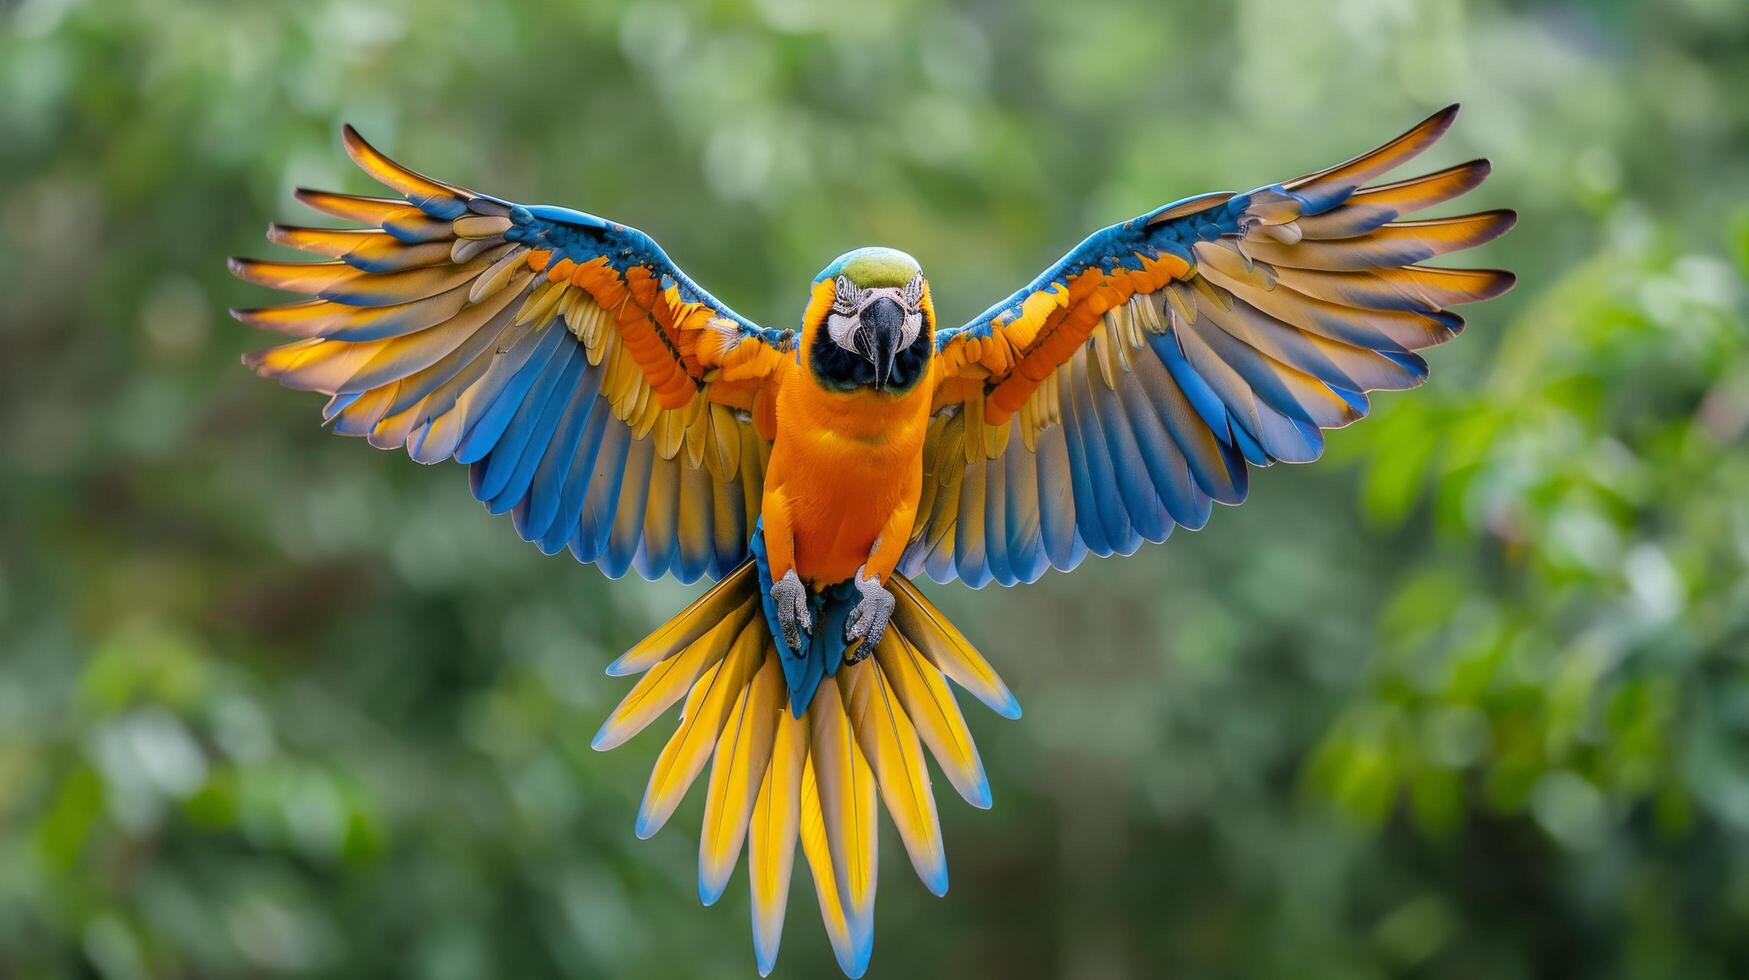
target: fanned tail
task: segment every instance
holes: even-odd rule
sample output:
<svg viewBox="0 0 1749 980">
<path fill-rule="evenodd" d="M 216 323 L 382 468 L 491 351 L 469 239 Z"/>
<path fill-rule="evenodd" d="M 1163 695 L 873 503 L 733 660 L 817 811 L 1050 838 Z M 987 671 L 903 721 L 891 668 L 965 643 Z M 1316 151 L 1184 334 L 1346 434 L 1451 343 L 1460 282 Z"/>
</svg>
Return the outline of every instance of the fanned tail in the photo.
<svg viewBox="0 0 1749 980">
<path fill-rule="evenodd" d="M 877 861 L 877 789 L 924 886 L 939 896 L 948 888 L 946 860 L 925 749 L 960 796 L 977 808 L 991 806 L 988 778 L 948 682 L 950 678 L 1006 718 L 1019 717 L 1019 705 L 986 660 L 907 580 L 895 575 L 889 584 L 898 602 L 893 622 L 873 655 L 824 678 L 800 718 L 791 713 L 780 650 L 760 609 L 760 579 L 751 559 L 607 668 L 610 675 L 642 675 L 593 740 L 597 750 L 617 747 L 684 698 L 680 723 L 657 759 L 636 823 L 638 837 L 647 838 L 662 828 L 708 761 L 711 765 L 700 846 L 699 894 L 706 906 L 721 897 L 744 846 L 748 853 L 755 955 L 762 977 L 775 966 L 798 838 L 811 873 L 828 937 L 843 972 L 860 978 L 872 954 Z"/>
</svg>

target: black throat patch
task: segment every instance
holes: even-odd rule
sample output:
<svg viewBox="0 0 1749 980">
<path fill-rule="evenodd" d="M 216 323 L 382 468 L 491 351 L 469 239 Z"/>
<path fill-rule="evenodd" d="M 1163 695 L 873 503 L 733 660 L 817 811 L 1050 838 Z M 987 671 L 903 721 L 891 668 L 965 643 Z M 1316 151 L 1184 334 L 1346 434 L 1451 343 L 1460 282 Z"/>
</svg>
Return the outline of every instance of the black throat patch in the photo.
<svg viewBox="0 0 1749 980">
<path fill-rule="evenodd" d="M 838 346 L 823 327 L 816 330 L 810 353 L 811 368 L 815 379 L 827 390 L 844 392 L 862 389 L 874 390 L 876 377 L 875 364 L 861 354 Z M 898 351 L 894 359 L 891 374 L 881 391 L 897 395 L 907 393 L 923 378 L 933 351 L 933 325 L 926 316 L 922 329 L 910 346 Z"/>
</svg>

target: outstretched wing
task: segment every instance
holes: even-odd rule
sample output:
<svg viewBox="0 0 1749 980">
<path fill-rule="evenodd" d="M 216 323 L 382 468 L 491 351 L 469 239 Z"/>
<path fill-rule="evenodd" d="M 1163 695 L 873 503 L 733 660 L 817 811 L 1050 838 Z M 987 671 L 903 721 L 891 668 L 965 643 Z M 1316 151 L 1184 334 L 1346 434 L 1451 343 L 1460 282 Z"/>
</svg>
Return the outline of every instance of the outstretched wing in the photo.
<svg viewBox="0 0 1749 980">
<path fill-rule="evenodd" d="M 789 332 L 754 327 L 696 285 L 643 232 L 580 212 L 548 206 L 522 206 L 430 179 L 389 161 L 347 126 L 344 145 L 358 166 L 402 196 L 376 199 L 300 189 L 298 199 L 320 212 L 370 226 L 359 230 L 270 226 L 269 240 L 333 259 L 312 264 L 233 259 L 232 272 L 246 281 L 315 297 L 289 305 L 232 312 L 245 323 L 302 339 L 248 355 L 244 363 L 281 384 L 331 395 L 324 416 L 340 434 L 363 436 L 377 448 L 405 447 L 412 458 L 427 464 L 450 458 L 471 465 L 473 491 L 492 513 L 511 512 L 517 532 L 550 555 L 564 548 L 616 578 L 632 568 L 651 580 L 670 572 L 683 581 L 720 577 L 744 559 L 758 509 L 773 423 L 771 396 L 793 340 Z"/>
<path fill-rule="evenodd" d="M 1368 412 L 1367 391 L 1415 387 L 1428 368 L 1416 351 L 1449 340 L 1464 324 L 1448 307 L 1498 296 L 1515 282 L 1507 271 L 1437 269 L 1416 263 L 1492 240 L 1513 226 L 1513 212 L 1497 211 L 1420 221 L 1396 219 L 1470 191 L 1488 175 L 1483 159 L 1413 179 L 1360 189 L 1432 145 L 1452 123 L 1454 105 L 1377 150 L 1330 169 L 1242 194 L 1218 193 L 1187 199 L 1095 233 L 1029 285 L 966 325 L 936 334 L 941 377 L 928 445 L 917 529 L 900 569 L 970 584 L 1031 582 L 1048 568 L 1073 569 L 1086 554 L 1132 554 L 1143 541 L 1163 541 L 1175 526 L 1201 527 L 1215 501 L 1236 505 L 1247 493 L 1247 466 L 1313 460 L 1323 452 L 1322 429 L 1344 426 Z"/>
</svg>

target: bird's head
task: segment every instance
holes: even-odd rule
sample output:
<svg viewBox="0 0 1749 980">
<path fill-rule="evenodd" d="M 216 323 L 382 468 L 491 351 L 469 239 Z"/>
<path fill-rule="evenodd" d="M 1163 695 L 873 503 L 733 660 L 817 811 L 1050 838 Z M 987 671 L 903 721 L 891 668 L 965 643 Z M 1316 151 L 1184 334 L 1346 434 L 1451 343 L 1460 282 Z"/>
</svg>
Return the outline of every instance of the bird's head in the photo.
<svg viewBox="0 0 1749 980">
<path fill-rule="evenodd" d="M 811 371 L 825 388 L 842 391 L 869 388 L 901 395 L 914 387 L 926 372 L 933 347 L 935 316 L 928 285 L 915 258 L 891 248 L 867 247 L 845 253 L 826 267 L 814 280 L 810 302 L 804 314 L 803 341 Z"/>
</svg>

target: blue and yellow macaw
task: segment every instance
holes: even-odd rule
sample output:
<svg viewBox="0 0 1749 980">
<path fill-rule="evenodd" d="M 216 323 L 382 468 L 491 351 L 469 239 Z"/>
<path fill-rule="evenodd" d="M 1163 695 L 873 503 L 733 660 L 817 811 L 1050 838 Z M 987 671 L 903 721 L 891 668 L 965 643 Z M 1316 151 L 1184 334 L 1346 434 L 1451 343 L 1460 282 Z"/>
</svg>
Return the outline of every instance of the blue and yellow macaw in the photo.
<svg viewBox="0 0 1749 980">
<path fill-rule="evenodd" d="M 1450 340 L 1464 325 L 1448 308 L 1497 296 L 1514 284 L 1507 271 L 1441 269 L 1419 263 L 1494 239 L 1515 223 L 1509 210 L 1427 220 L 1399 219 L 1474 189 L 1490 172 L 1483 159 L 1396 183 L 1365 186 L 1428 148 L 1454 121 L 1454 105 L 1376 150 L 1329 169 L 1247 192 L 1197 195 L 1096 232 L 1024 287 L 963 326 L 941 329 L 919 263 L 896 249 L 862 248 L 837 258 L 815 277 L 798 327 L 759 327 L 710 296 L 641 231 L 579 211 L 514 203 L 426 177 L 393 163 L 346 127 L 347 153 L 398 196 L 378 198 L 299 190 L 301 202 L 365 229 L 270 227 L 270 240 L 332 259 L 314 264 L 233 260 L 239 278 L 311 297 L 302 303 L 234 312 L 241 322 L 299 338 L 244 359 L 259 375 L 329 396 L 324 417 L 338 431 L 425 462 L 467 463 L 475 496 L 548 555 L 564 549 L 608 574 L 716 580 L 700 598 L 606 669 L 638 679 L 593 741 L 613 749 L 684 699 L 680 725 L 660 753 L 635 824 L 639 838 L 660 830 L 709 761 L 698 889 L 707 906 L 721 895 L 744 846 L 748 853 L 757 966 L 765 975 L 775 963 L 798 836 L 834 952 L 846 975 L 860 977 L 872 955 L 877 790 L 925 887 L 943 895 L 948 872 L 924 750 L 967 803 L 990 807 L 990 787 L 948 680 L 1009 719 L 1021 709 L 993 668 L 910 581 L 1022 584 L 1095 555 L 1129 554 L 1246 497 L 1248 467 L 1318 458 L 1326 430 L 1363 417 L 1371 390 L 1413 388 L 1427 376 L 1420 350 Z"/>
</svg>

